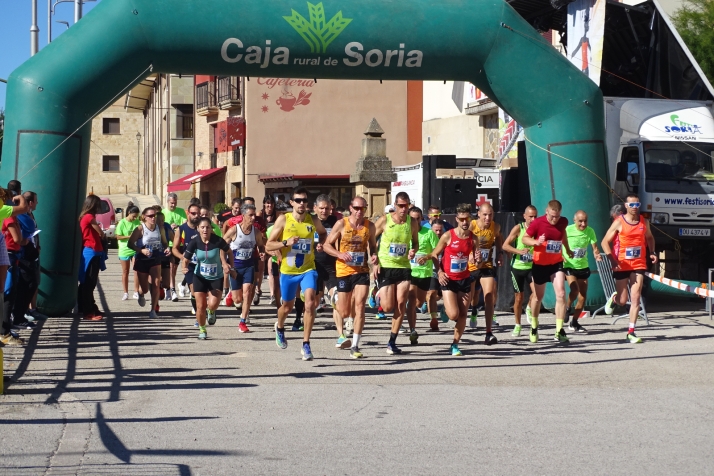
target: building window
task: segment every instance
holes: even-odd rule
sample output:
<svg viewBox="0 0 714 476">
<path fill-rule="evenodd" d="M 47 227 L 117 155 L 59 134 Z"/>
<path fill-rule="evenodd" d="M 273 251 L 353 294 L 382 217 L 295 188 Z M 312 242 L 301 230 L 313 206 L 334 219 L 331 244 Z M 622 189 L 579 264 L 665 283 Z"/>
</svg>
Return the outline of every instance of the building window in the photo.
<svg viewBox="0 0 714 476">
<path fill-rule="evenodd" d="M 120 172 L 120 160 L 119 156 L 115 155 L 104 155 L 103 158 L 103 172 Z"/>
<path fill-rule="evenodd" d="M 208 167 L 212 169 L 217 168 L 217 153 L 213 153 L 209 155 L 210 162 Z"/>
<path fill-rule="evenodd" d="M 194 136 L 194 130 L 193 105 L 176 105 L 176 123 L 175 138 L 182 139 L 192 139 Z"/>
<path fill-rule="evenodd" d="M 235 166 L 239 166 L 240 164 L 240 149 L 236 149 L 232 151 L 233 157 L 232 165 Z"/>
<path fill-rule="evenodd" d="M 120 134 L 120 118 L 103 118 L 103 134 Z"/>
</svg>

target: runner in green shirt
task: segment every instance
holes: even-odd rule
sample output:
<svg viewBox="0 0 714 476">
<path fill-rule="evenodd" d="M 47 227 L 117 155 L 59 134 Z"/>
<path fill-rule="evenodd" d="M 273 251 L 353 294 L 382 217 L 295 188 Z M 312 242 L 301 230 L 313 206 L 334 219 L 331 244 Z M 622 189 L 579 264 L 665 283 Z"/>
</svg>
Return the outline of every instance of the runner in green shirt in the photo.
<svg viewBox="0 0 714 476">
<path fill-rule="evenodd" d="M 130 237 L 133 232 L 142 222 L 137 218 L 140 212 L 138 207 L 131 206 L 126 209 L 126 216 L 117 224 L 115 232 L 118 246 L 118 255 L 122 268 L 122 278 L 123 292 L 122 300 L 128 300 L 128 281 L 130 268 L 132 259 L 135 255 L 135 251 L 128 247 L 128 242 Z M 138 299 L 138 280 L 135 274 L 134 281 L 135 299 Z"/>
<path fill-rule="evenodd" d="M 166 201 L 167 207 L 161 210 L 164 216 L 164 222 L 170 225 L 173 231 L 175 232 L 177 228 L 187 221 L 187 216 L 185 210 L 177 206 L 177 195 L 174 193 L 168 193 Z M 168 294 L 166 299 L 170 298 L 174 302 L 178 301 L 178 296 L 175 289 L 175 279 L 178 267 L 179 260 L 172 256 L 170 264 L 170 297 Z M 169 241 L 169 247 L 173 247 L 173 243 Z"/>
<path fill-rule="evenodd" d="M 570 330 L 581 333 L 588 332 L 579 324 L 578 319 L 583 310 L 587 295 L 588 280 L 590 273 L 587 255 L 588 245 L 592 246 L 595 259 L 598 261 L 602 260 L 597 244 L 597 240 L 594 230 L 588 226 L 588 218 L 586 212 L 579 210 L 575 213 L 574 222 L 566 228 L 567 239 L 573 254 L 571 259 L 563 250 L 565 274 L 570 290 L 567 309 L 577 300 L 569 328 Z M 569 319 L 566 312 L 565 323 Z"/>
<path fill-rule="evenodd" d="M 411 270 L 411 281 L 407 306 L 407 315 L 410 331 L 410 342 L 412 346 L 418 344 L 418 334 L 416 330 L 416 312 L 417 308 L 422 306 L 426 299 L 426 295 L 430 288 L 434 268 L 439 266 L 438 258 L 428 259 L 428 257 L 438 244 L 439 239 L 435 233 L 429 228 L 425 226 L 421 226 L 418 233 L 418 249 L 414 257 L 410 260 Z M 423 213 L 421 209 L 417 207 L 412 207 L 409 211 L 411 219 L 417 223 L 422 223 L 423 219 Z"/>
</svg>

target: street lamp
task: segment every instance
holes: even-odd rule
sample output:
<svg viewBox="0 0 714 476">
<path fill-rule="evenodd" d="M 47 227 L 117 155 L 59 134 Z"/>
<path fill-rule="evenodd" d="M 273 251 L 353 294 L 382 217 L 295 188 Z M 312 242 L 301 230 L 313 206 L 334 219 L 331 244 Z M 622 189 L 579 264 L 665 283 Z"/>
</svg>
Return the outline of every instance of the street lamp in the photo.
<svg viewBox="0 0 714 476">
<path fill-rule="evenodd" d="M 136 136 L 137 142 L 137 194 L 141 193 L 140 192 L 139 174 L 140 164 L 140 146 L 141 136 L 140 132 L 137 132 Z"/>
<path fill-rule="evenodd" d="M 52 30 L 51 17 L 55 14 L 56 6 L 60 3 L 75 3 L 76 0 L 56 0 L 53 6 L 52 0 L 48 0 L 48 45 L 52 40 Z M 81 4 L 89 2 L 93 2 L 97 0 L 82 0 L 80 7 L 81 10 Z M 75 5 L 75 12 L 76 10 L 76 3 Z M 80 19 L 81 17 L 81 11 L 80 13 Z M 67 27 L 69 28 L 68 22 Z M 75 22 L 77 21 L 75 18 Z"/>
</svg>

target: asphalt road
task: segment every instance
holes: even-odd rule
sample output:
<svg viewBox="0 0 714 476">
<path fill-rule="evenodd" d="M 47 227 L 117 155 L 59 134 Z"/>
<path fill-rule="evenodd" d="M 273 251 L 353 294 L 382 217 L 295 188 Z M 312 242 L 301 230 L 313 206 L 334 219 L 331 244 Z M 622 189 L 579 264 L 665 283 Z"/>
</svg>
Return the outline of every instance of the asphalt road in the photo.
<svg viewBox="0 0 714 476">
<path fill-rule="evenodd" d="M 251 334 L 239 334 L 234 311 L 222 307 L 206 341 L 198 341 L 188 301 L 162 302 L 160 318 L 151 321 L 134 300 L 121 302 L 120 269 L 114 251 L 97 290 L 98 301 L 108 316 L 103 322 L 85 322 L 72 316 L 48 319 L 37 330 L 21 332 L 30 341 L 25 348 L 5 348 L 6 395 L 0 397 L 0 473 L 16 475 L 33 474 L 212 475 L 231 474 L 649 474 L 713 474 L 714 457 L 708 447 L 713 425 L 714 327 L 700 302 L 653 300 L 649 307 L 651 325 L 638 328 L 644 345 L 625 344 L 626 322 L 599 318 L 585 322 L 589 334 L 572 336 L 570 346 L 553 342 L 553 316 L 542 315 L 541 343 L 531 345 L 525 331 L 520 339 L 510 337 L 513 319 L 500 313 L 499 345 L 483 346 L 483 328 L 467 332 L 460 359 L 447 354 L 452 332 L 422 333 L 418 346 L 409 346 L 405 335 L 398 338 L 405 352 L 397 357 L 385 354 L 389 323 L 368 317 L 361 361 L 350 360 L 348 351 L 334 348 L 335 330 L 327 330 L 329 314 L 320 316 L 311 342 L 316 360 L 304 363 L 300 358 L 301 334 L 288 332 L 289 348 L 283 351 L 274 344 L 274 312 L 264 299 L 251 316 Z M 428 322 L 420 319 L 418 328 L 425 330 Z"/>
</svg>

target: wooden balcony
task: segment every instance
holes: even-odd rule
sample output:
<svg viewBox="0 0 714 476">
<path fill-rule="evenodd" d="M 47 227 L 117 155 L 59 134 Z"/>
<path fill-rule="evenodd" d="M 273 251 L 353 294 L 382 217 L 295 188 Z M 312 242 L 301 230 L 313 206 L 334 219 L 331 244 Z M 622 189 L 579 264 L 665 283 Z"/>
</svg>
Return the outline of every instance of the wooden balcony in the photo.
<svg viewBox="0 0 714 476">
<path fill-rule="evenodd" d="M 239 87 L 239 81 L 238 77 L 230 76 L 220 76 L 218 79 L 218 105 L 221 110 L 229 110 L 236 109 L 241 107 L 241 101 Z"/>
</svg>

